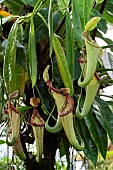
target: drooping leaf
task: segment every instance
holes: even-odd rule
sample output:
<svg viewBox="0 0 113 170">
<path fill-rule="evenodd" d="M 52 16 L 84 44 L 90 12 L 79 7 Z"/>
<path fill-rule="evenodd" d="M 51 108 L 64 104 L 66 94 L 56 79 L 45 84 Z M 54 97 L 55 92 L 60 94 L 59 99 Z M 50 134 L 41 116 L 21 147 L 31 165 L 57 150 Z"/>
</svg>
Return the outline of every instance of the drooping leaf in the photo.
<svg viewBox="0 0 113 170">
<path fill-rule="evenodd" d="M 30 17 L 30 21 L 29 36 L 28 48 L 29 60 L 29 66 L 30 72 L 32 83 L 32 88 L 35 84 L 37 79 L 37 61 L 36 48 L 35 33 L 34 24 L 33 20 L 33 16 Z"/>
<path fill-rule="evenodd" d="M 101 125 L 97 119 L 96 118 L 95 114 L 91 111 L 90 111 L 87 116 L 87 117 L 84 118 L 86 124 L 88 128 L 95 143 L 101 154 L 104 159 L 105 159 L 107 150 L 107 144 L 108 146 L 107 139 L 107 134 L 105 130 Z"/>
<path fill-rule="evenodd" d="M 77 127 L 79 130 L 81 136 L 84 142 L 85 146 L 84 150 L 83 151 L 84 153 L 87 157 L 93 164 L 95 166 L 96 166 L 98 154 L 98 150 L 90 134 L 89 130 L 86 125 L 84 119 L 80 119 L 80 120 L 76 118 L 75 119 L 75 123 Z"/>
<path fill-rule="evenodd" d="M 70 15 L 68 11 L 66 13 L 66 56 L 68 67 L 73 81 L 74 77 L 74 37 L 72 25 Z"/>
<path fill-rule="evenodd" d="M 96 102 L 96 105 L 99 107 L 95 107 L 94 111 L 97 118 L 100 123 L 106 131 L 107 132 L 112 143 L 113 143 L 113 114 L 110 108 L 109 107 L 108 103 L 100 98 L 98 97 L 95 98 Z"/>
<path fill-rule="evenodd" d="M 9 93 L 13 92 L 13 89 L 11 89 L 14 87 L 15 89 L 16 87 L 16 78 L 15 74 L 16 66 L 16 48 L 17 50 L 16 40 L 18 27 L 17 23 L 14 23 L 10 31 L 8 38 L 7 45 L 5 51 L 4 67 L 3 71 L 4 73 L 4 77 Z M 11 86 L 11 84 L 13 85 L 13 86 L 12 88 Z M 13 82 L 11 83 L 10 85 L 10 82 Z"/>
<path fill-rule="evenodd" d="M 19 96 L 22 96 L 24 92 L 25 84 L 25 66 L 26 62 L 25 57 L 24 48 L 22 44 L 17 40 L 15 40 L 15 44 L 16 48 L 10 47 L 9 46 L 10 53 L 9 51 L 9 57 L 8 59 L 8 54 L 6 53 L 5 57 L 7 60 L 8 61 L 4 61 L 4 70 L 6 67 L 8 68 L 5 70 L 4 71 L 4 77 L 5 79 L 8 92 L 9 93 L 11 93 L 17 90 L 19 90 Z M 7 53 L 7 46 L 9 39 L 9 38 L 8 36 L 8 40 L 4 40 L 2 43 L 3 51 L 5 51 L 5 48 Z M 19 24 L 18 30 L 15 36 L 17 36 L 13 39 L 18 39 L 18 36 L 21 36 L 20 35 L 20 29 L 19 29 L 20 25 Z M 15 53 L 12 53 L 12 55 L 10 55 L 11 54 L 11 50 L 15 50 Z M 9 70 L 9 74 L 7 69 L 9 69 L 10 71 Z M 7 66 L 6 65 L 6 64 L 10 64 Z M 18 31 L 19 31 L 19 35 L 18 35 Z M 11 61 L 11 65 L 10 63 Z M 10 58 L 11 57 L 13 58 Z M 8 76 L 7 74 L 8 73 Z"/>
<path fill-rule="evenodd" d="M 60 74 L 62 78 L 63 82 L 65 86 L 65 87 L 70 88 L 70 95 L 73 95 L 74 90 L 73 87 L 73 83 L 68 67 L 66 59 L 65 54 L 61 45 L 56 35 L 57 34 L 54 34 L 53 39 L 53 45 L 56 57 L 56 59 L 58 66 Z"/>
<path fill-rule="evenodd" d="M 102 59 L 104 67 L 109 69 L 113 69 L 113 55 L 108 52 L 109 53 L 105 52 L 104 53 L 102 56 Z M 113 81 L 113 71 L 107 71 L 108 74 Z"/>
</svg>

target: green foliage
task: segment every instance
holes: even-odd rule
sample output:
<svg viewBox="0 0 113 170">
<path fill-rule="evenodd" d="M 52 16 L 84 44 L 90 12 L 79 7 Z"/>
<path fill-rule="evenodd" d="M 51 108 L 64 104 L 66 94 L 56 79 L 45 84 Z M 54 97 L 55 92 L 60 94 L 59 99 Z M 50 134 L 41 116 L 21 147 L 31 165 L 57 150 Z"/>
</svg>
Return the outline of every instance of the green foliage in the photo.
<svg viewBox="0 0 113 170">
<path fill-rule="evenodd" d="M 0 166 L 0 170 L 5 169 L 3 170 L 7 170 L 7 168 L 16 168 L 18 170 L 20 169 L 25 170 L 25 168 L 22 161 L 18 159 L 14 159 L 14 161 L 15 162 L 11 163 L 11 159 L 7 158 L 8 157 L 3 157 L 2 159 L 1 157 Z"/>
<path fill-rule="evenodd" d="M 97 118 L 101 124 L 108 134 L 111 141 L 113 142 L 113 135 L 112 131 L 113 125 L 113 115 L 111 109 L 110 110 L 109 106 L 106 101 L 105 101 L 98 97 L 96 97 L 97 106 L 94 110 L 95 113 Z"/>
<path fill-rule="evenodd" d="M 20 0 L 27 5 L 29 5 L 33 7 L 36 5 L 37 1 L 38 0 L 31 1 L 33 0 Z"/>
<path fill-rule="evenodd" d="M 80 134 L 83 140 L 84 140 L 85 146 L 85 147 L 83 151 L 84 153 L 87 157 L 93 164 L 96 168 L 97 159 L 98 151 L 98 150 L 90 133 L 90 128 L 89 130 L 84 120 L 82 120 L 84 119 L 80 120 L 76 118 L 75 119 L 75 127 L 76 125 L 79 129 Z"/>
<path fill-rule="evenodd" d="M 4 0 L 4 3 L 10 7 L 11 8 L 11 12 L 15 15 L 19 14 L 20 12 L 20 14 L 24 12 L 24 10 L 22 10 L 22 6 L 24 5 L 22 1 L 20 0 L 17 1 L 13 0 Z"/>
<path fill-rule="evenodd" d="M 95 143 L 100 152 L 104 159 L 105 159 L 107 150 L 108 143 L 107 142 L 107 134 L 105 130 L 96 119 L 92 112 L 91 111 L 85 119 L 86 124 L 88 128 Z M 95 130 L 95 134 L 94 132 Z"/>
<path fill-rule="evenodd" d="M 4 140 L 0 140 L 0 144 L 4 144 L 6 142 Z"/>
</svg>

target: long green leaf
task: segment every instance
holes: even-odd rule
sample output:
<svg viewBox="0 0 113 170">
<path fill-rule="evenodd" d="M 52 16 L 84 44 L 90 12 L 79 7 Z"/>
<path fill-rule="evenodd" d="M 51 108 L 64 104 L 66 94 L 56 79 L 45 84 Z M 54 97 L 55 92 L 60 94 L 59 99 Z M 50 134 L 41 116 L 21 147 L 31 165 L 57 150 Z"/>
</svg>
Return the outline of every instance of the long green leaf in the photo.
<svg viewBox="0 0 113 170">
<path fill-rule="evenodd" d="M 103 127 L 105 129 L 109 136 L 112 143 L 113 143 L 113 114 L 110 108 L 109 107 L 108 103 L 100 98 L 98 97 L 95 98 L 97 106 L 98 107 L 95 107 L 94 111 L 98 120 Z"/>
<path fill-rule="evenodd" d="M 101 154 L 104 159 L 105 159 L 107 150 L 107 143 L 108 145 L 107 140 L 107 134 L 105 130 L 98 121 L 93 113 L 94 112 L 89 112 L 87 117 L 84 118 L 86 124 L 88 128 L 95 143 Z"/>
<path fill-rule="evenodd" d="M 84 119 L 79 120 L 78 118 L 75 118 L 75 123 L 77 127 L 84 142 L 85 146 L 85 147 L 83 151 L 84 153 L 87 157 L 93 164 L 95 166 L 96 166 L 98 154 L 98 150 L 90 134 L 89 130 L 86 125 Z"/>
<path fill-rule="evenodd" d="M 16 42 L 17 44 L 16 40 L 18 27 L 17 22 L 15 22 L 12 27 L 9 34 L 7 43 L 5 51 L 4 65 L 3 74 L 4 72 L 4 77 L 8 91 L 9 91 L 9 93 L 13 92 L 13 88 L 12 90 L 13 87 L 15 90 L 16 86 L 16 78 L 15 74 L 16 66 L 16 51 L 17 47 Z M 14 82 L 13 83 L 13 85 L 11 88 L 10 81 Z"/>
<path fill-rule="evenodd" d="M 35 33 L 34 24 L 33 20 L 33 16 L 31 16 L 30 18 L 30 22 L 29 37 L 28 47 L 29 61 L 29 66 L 30 72 L 32 83 L 32 88 L 35 84 L 37 79 L 37 61 L 36 48 Z"/>
<path fill-rule="evenodd" d="M 68 67 L 73 81 L 74 77 L 74 36 L 73 32 L 72 25 L 69 12 L 67 10 L 66 15 L 66 56 Z"/>
<path fill-rule="evenodd" d="M 66 88 L 70 88 L 70 95 L 73 95 L 74 90 L 73 87 L 73 81 L 72 81 L 70 73 L 68 67 L 66 59 L 65 54 L 61 45 L 56 35 L 57 34 L 53 34 L 53 45 L 55 53 L 58 66 L 60 74 L 62 78 L 64 84 Z"/>
</svg>

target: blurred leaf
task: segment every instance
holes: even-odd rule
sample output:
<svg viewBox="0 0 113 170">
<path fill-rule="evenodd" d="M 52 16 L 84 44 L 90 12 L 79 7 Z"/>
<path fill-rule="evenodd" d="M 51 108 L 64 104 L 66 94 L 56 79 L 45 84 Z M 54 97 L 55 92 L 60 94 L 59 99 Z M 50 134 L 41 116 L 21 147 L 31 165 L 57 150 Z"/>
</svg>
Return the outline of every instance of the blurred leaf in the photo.
<svg viewBox="0 0 113 170">
<path fill-rule="evenodd" d="M 107 134 L 105 130 L 101 125 L 97 119 L 96 118 L 96 117 L 93 112 L 90 111 L 87 116 L 87 117 L 84 118 L 86 124 L 88 128 L 95 143 L 101 154 L 104 159 L 105 159 L 107 150 L 107 144 L 108 146 L 107 139 Z"/>
<path fill-rule="evenodd" d="M 105 52 L 104 53 L 102 56 L 102 59 L 104 67 L 106 68 L 113 69 L 113 55 L 108 52 L 109 53 Z M 113 71 L 107 71 L 108 74 L 113 81 Z"/>
<path fill-rule="evenodd" d="M 12 14 L 16 15 L 20 13 L 22 14 L 24 11 L 22 7 L 23 7 L 24 3 L 20 0 L 17 1 L 13 0 L 4 0 L 4 3 L 10 7 L 11 9 Z"/>
<path fill-rule="evenodd" d="M 32 108 L 33 107 L 27 106 L 20 106 L 22 107 L 17 107 L 17 110 L 20 112 L 28 110 Z"/>
<path fill-rule="evenodd" d="M 88 129 L 84 120 L 85 119 L 80 119 L 80 120 L 77 118 L 75 118 L 75 123 L 77 127 L 79 130 L 81 136 L 84 142 L 85 146 L 84 150 L 83 151 L 84 153 L 87 157 L 93 164 L 96 168 L 97 159 L 98 155 L 98 150 L 92 138 Z"/>
<path fill-rule="evenodd" d="M 14 17 L 12 16 L 7 16 L 9 17 L 1 18 L 0 21 L 0 26 L 1 26 L 7 22 L 12 18 Z"/>
<path fill-rule="evenodd" d="M 113 5 L 113 0 L 108 0 L 106 3 L 105 10 L 109 13 L 113 14 L 113 7 L 112 9 Z"/>
<path fill-rule="evenodd" d="M 106 131 L 108 134 L 112 143 L 113 143 L 113 114 L 109 107 L 108 103 L 100 98 L 98 97 L 95 98 L 97 107 L 95 107 L 94 111 L 97 118 L 100 123 Z"/>
<path fill-rule="evenodd" d="M 29 5 L 33 7 L 36 5 L 37 1 L 38 0 L 20 0 L 27 5 Z"/>
<path fill-rule="evenodd" d="M 70 160 L 69 156 L 70 158 L 69 147 L 70 147 L 69 142 L 66 137 L 67 136 L 64 136 L 61 138 L 59 151 L 60 151 L 60 157 L 64 157 L 62 156 L 66 155 L 66 157 L 68 165 L 70 165 Z"/>
<path fill-rule="evenodd" d="M 107 105 L 113 106 L 113 101 L 112 100 L 110 101 L 105 101 L 109 104 Z"/>
<path fill-rule="evenodd" d="M 104 11 L 102 15 L 108 22 L 113 24 L 113 14 L 111 14 L 106 11 Z"/>
<path fill-rule="evenodd" d="M 7 143 L 3 140 L 0 140 L 0 144 L 2 144 Z"/>
<path fill-rule="evenodd" d="M 96 0 L 96 4 L 97 2 L 98 4 L 103 2 L 105 0 Z"/>
</svg>

